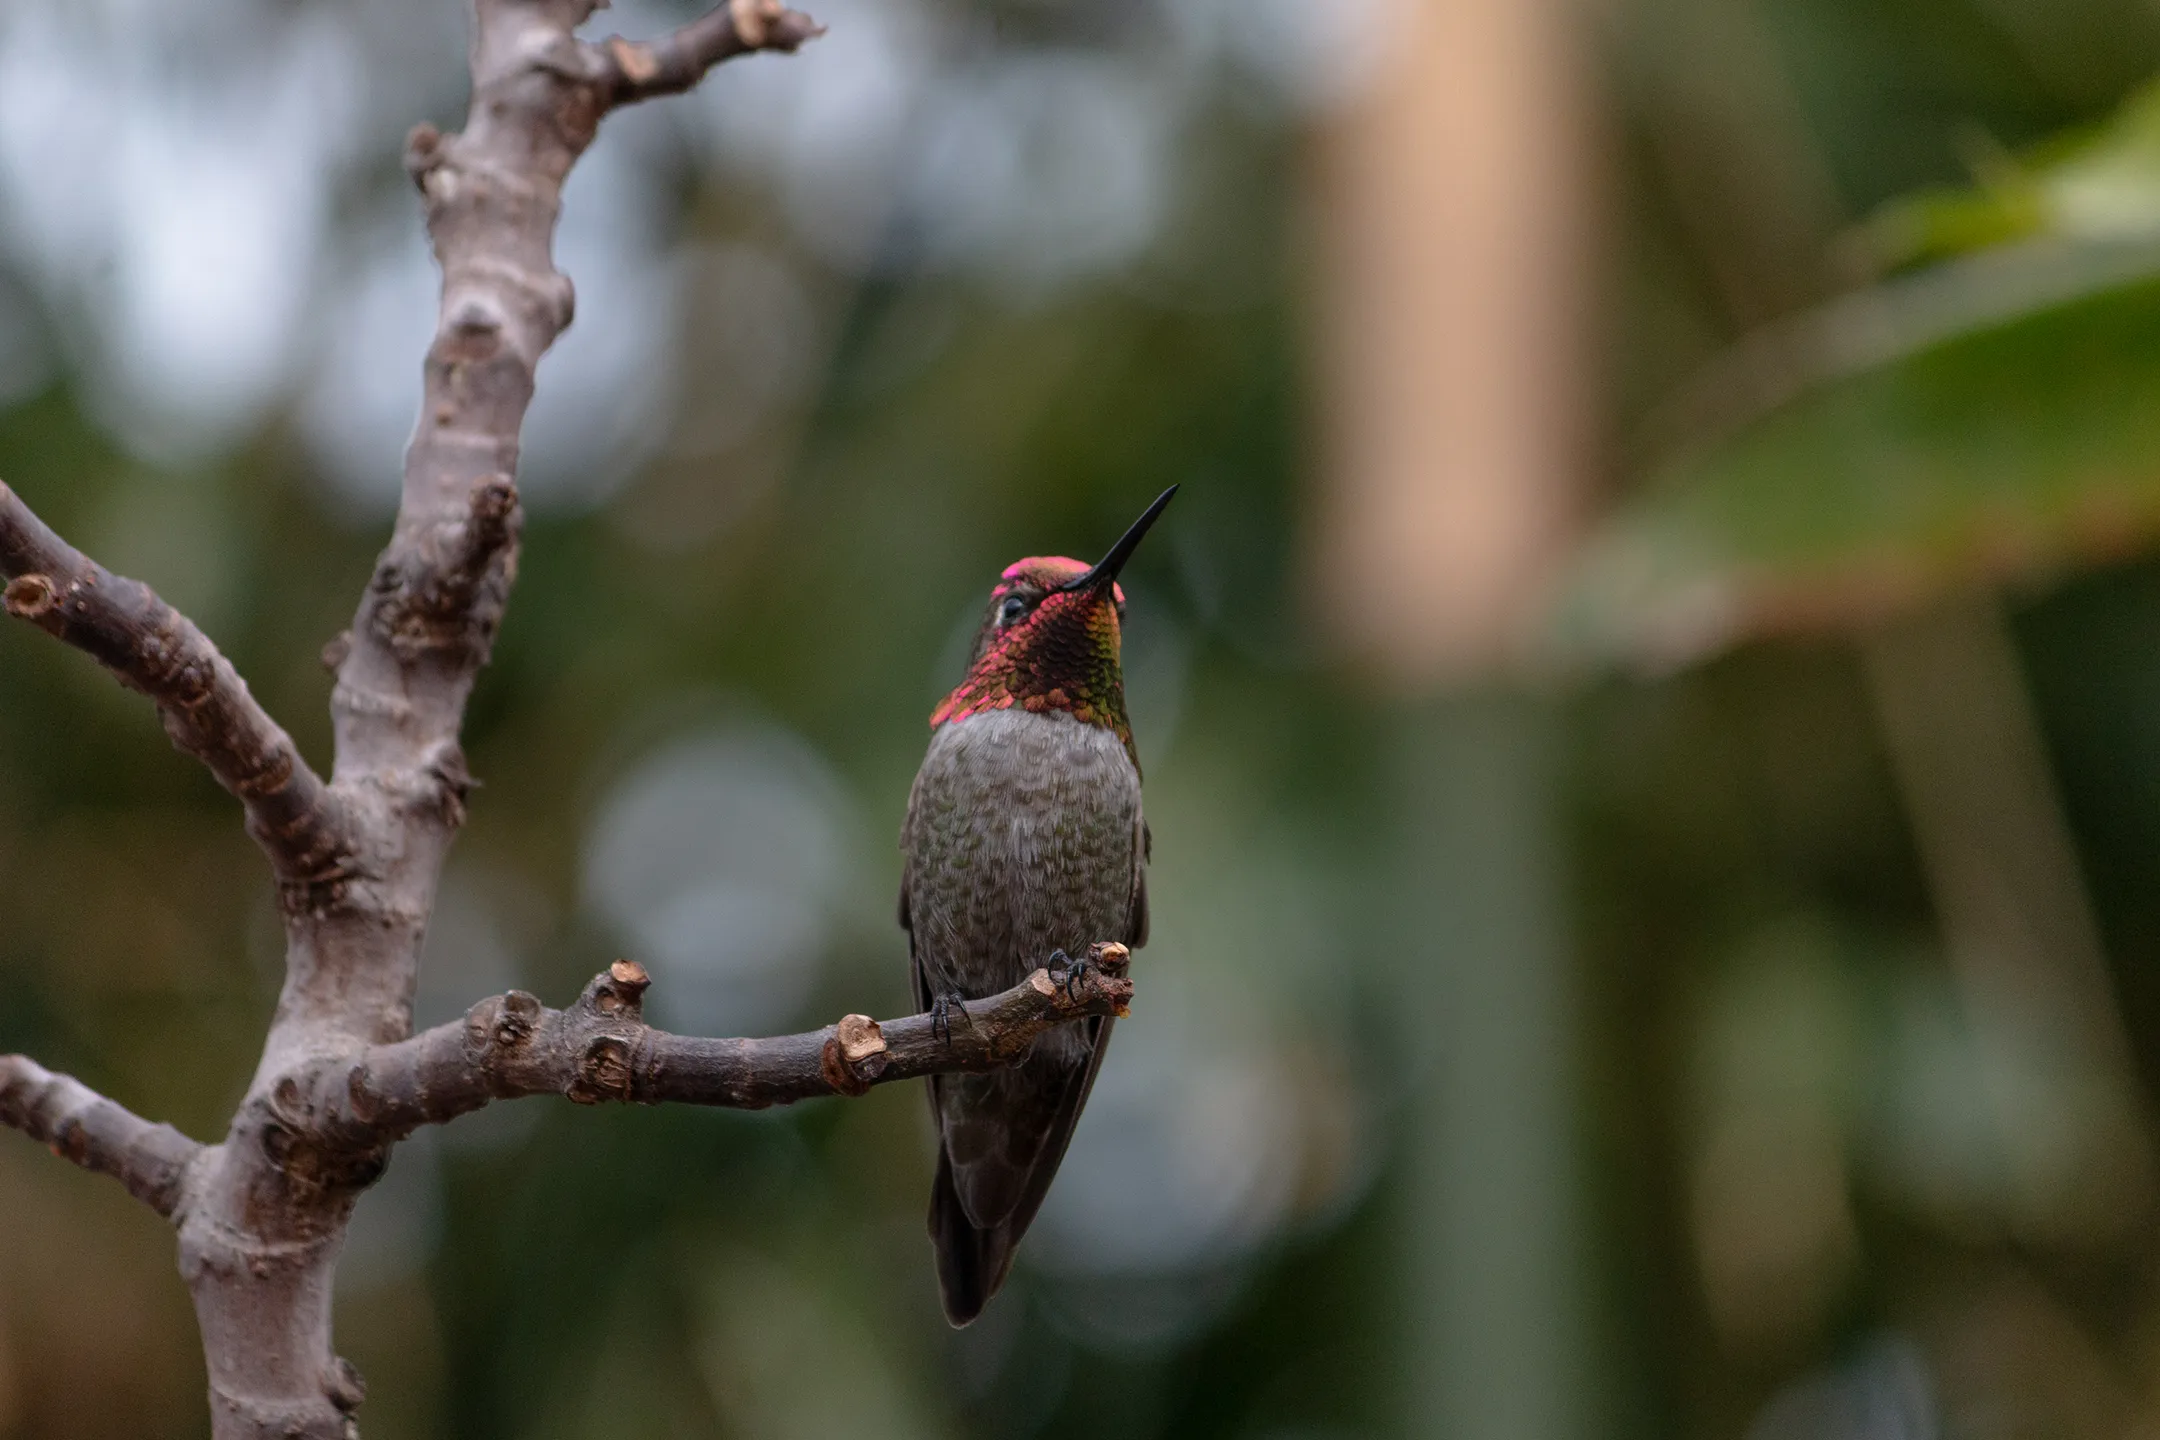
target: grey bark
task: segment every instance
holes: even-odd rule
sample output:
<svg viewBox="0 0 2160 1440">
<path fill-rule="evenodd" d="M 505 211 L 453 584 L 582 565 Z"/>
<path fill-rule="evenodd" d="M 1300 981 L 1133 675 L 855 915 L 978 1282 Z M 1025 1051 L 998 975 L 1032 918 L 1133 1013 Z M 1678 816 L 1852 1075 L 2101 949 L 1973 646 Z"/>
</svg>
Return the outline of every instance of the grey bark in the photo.
<svg viewBox="0 0 2160 1440">
<path fill-rule="evenodd" d="M 424 405 L 407 455 L 398 521 L 348 632 L 333 643 L 336 760 L 328 783 L 316 775 L 207 637 L 144 586 L 112 575 L 62 541 L 0 485 L 0 567 L 6 610 L 88 653 L 157 704 L 171 738 L 237 796 L 277 878 L 288 953 L 283 988 L 253 1080 L 221 1143 L 200 1145 L 20 1056 L 0 1056 L 0 1119 L 88 1168 L 112 1175 L 177 1227 L 180 1262 L 202 1329 L 217 1440 L 319 1440 L 356 1435 L 362 1382 L 331 1347 L 330 1304 L 337 1260 L 355 1202 L 410 1131 L 516 1095 L 760 1107 L 933 1073 L 1008 1065 L 1052 1026 L 1121 1012 L 1130 995 L 1121 946 L 967 1007 L 946 1030 L 925 1015 L 879 1024 L 858 1015 L 815 1033 L 761 1041 L 670 1036 L 642 1024 L 643 970 L 621 961 L 561 1012 L 518 992 L 480 1002 L 462 1022 L 412 1035 L 411 1002 L 441 866 L 463 817 L 470 781 L 458 738 L 466 701 L 489 652 L 516 573 L 521 515 L 515 482 L 520 430 L 540 357 L 572 320 L 573 291 L 550 254 L 563 182 L 611 108 L 691 88 L 713 63 L 756 50 L 793 51 L 820 28 L 775 0 L 732 0 L 656 43 L 580 41 L 573 32 L 603 0 L 472 0 L 471 107 L 462 134 L 416 128 L 406 151 L 443 279 L 438 327 L 426 357 Z"/>
</svg>

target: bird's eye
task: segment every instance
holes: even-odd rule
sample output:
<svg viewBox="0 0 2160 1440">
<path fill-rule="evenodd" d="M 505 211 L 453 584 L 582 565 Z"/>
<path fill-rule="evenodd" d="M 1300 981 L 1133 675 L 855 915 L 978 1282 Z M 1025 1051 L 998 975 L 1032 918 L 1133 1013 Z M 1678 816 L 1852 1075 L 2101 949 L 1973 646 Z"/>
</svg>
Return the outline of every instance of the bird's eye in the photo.
<svg viewBox="0 0 2160 1440">
<path fill-rule="evenodd" d="M 1000 628 L 1008 627 L 1016 623 L 1027 615 L 1030 609 L 1029 603 L 1025 597 L 1015 594 L 1006 597 L 999 608 L 998 621 Z"/>
</svg>

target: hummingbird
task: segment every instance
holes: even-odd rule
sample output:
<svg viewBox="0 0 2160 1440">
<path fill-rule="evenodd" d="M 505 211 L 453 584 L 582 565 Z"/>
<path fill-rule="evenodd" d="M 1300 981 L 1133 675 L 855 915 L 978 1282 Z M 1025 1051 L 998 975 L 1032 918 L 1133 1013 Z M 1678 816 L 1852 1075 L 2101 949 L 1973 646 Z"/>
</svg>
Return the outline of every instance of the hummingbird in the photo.
<svg viewBox="0 0 2160 1440">
<path fill-rule="evenodd" d="M 901 927 L 909 934 L 915 1001 L 949 1024 L 957 1001 L 999 994 L 1041 967 L 1109 940 L 1138 949 L 1149 932 L 1146 868 L 1152 841 L 1141 807 L 1141 774 L 1125 703 L 1120 646 L 1124 596 L 1117 576 L 1177 491 L 1172 485 L 1092 567 L 1067 557 L 1028 557 L 1007 567 L 991 592 L 965 677 L 933 712 L 929 750 L 913 784 L 902 835 Z M 945 1315 L 956 1328 L 972 1322 L 1006 1279 L 1017 1245 L 1043 1203 L 1103 1059 L 1113 1022 L 1094 1018 L 1050 1030 L 1014 1065 L 991 1073 L 932 1076 L 928 1085 L 940 1152 L 928 1215 Z"/>
</svg>

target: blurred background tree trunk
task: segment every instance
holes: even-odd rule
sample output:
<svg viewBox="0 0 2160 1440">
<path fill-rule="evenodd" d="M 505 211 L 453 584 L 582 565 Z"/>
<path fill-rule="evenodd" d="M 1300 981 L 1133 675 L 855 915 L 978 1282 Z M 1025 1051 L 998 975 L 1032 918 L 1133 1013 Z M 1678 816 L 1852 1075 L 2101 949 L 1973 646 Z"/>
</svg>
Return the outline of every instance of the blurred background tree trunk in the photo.
<svg viewBox="0 0 2160 1440">
<path fill-rule="evenodd" d="M 1383 7 L 1362 89 L 1319 140 L 1314 196 L 1321 227 L 1322 464 L 1315 503 L 1318 590 L 1335 639 L 1394 713 L 1388 940 L 1406 1005 L 1399 1024 L 1411 1074 L 1401 1196 L 1404 1418 L 1408 1434 L 1552 1440 L 1603 1434 L 1584 1211 L 1576 968 L 1559 857 L 1558 720 L 1547 704 L 1504 679 L 1529 649 L 1583 515 L 1594 435 L 1594 139 L 1577 15 L 1565 0 L 1409 0 Z"/>
</svg>

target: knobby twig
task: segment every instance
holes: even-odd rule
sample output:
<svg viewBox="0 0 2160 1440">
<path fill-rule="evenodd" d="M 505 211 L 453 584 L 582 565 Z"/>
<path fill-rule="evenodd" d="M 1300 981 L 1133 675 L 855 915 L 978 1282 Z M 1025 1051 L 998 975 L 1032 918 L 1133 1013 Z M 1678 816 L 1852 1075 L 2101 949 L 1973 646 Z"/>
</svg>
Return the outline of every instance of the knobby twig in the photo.
<svg viewBox="0 0 2160 1440">
<path fill-rule="evenodd" d="M 173 739 L 237 796 L 275 871 L 288 944 L 284 985 L 255 1076 L 221 1143 L 201 1146 L 19 1056 L 0 1057 L 0 1119 L 89 1169 L 111 1174 L 178 1228 L 180 1260 L 203 1333 L 216 1440 L 349 1440 L 365 1387 L 330 1345 L 331 1286 L 352 1207 L 404 1135 L 506 1098 L 556 1093 L 574 1100 L 760 1107 L 935 1073 L 1009 1065 L 1052 1026 L 1122 1012 L 1131 995 L 1124 946 L 1096 945 L 1088 963 L 1048 972 L 950 1015 L 875 1022 L 855 1014 L 822 1031 L 770 1040 L 709 1040 L 666 1034 L 643 1024 L 644 971 L 620 962 L 561 1012 L 517 992 L 481 1002 L 461 1022 L 412 1035 L 410 1004 L 438 879 L 471 783 L 458 741 L 466 700 L 493 644 L 516 573 L 521 519 L 514 473 L 537 361 L 571 321 L 574 293 L 551 259 L 562 184 L 611 108 L 689 89 L 716 62 L 759 50 L 792 51 L 822 30 L 777 0 L 732 0 L 657 42 L 581 42 L 574 33 L 602 0 L 473 0 L 472 102 L 461 134 L 416 128 L 406 150 L 444 282 L 396 524 L 349 630 L 328 648 L 337 754 L 329 782 L 316 775 L 208 638 L 143 585 L 114 576 L 68 546 L 0 485 L 0 569 L 6 609 L 85 651 L 155 702 Z"/>
<path fill-rule="evenodd" d="M 749 50 L 764 49 L 792 53 L 808 40 L 824 34 L 824 27 L 775 0 L 731 0 L 655 43 L 643 44 L 612 37 L 601 49 L 614 102 L 618 105 L 679 93 L 693 87 L 713 65 Z"/>
<path fill-rule="evenodd" d="M 580 1103 L 681 1103 L 739 1109 L 763 1108 L 821 1096 L 866 1094 L 873 1086 L 940 1073 L 993 1070 L 1019 1059 L 1043 1032 L 1078 1019 L 1122 1015 L 1132 995 L 1125 945 L 1095 945 L 1088 963 L 1056 972 L 1041 968 L 1005 993 L 966 1003 L 949 1022 L 925 1013 L 882 1023 L 854 1014 L 822 1030 L 778 1038 L 713 1039 L 672 1034 L 644 1024 L 641 1003 L 650 979 L 635 962 L 620 961 L 593 980 L 570 1010 L 550 1010 L 529 994 L 515 991 L 481 1001 L 461 1020 L 318 1067 L 275 1097 L 290 1120 L 354 1153 L 402 1138 L 423 1125 L 446 1123 L 498 1100 L 556 1094 Z"/>
</svg>

